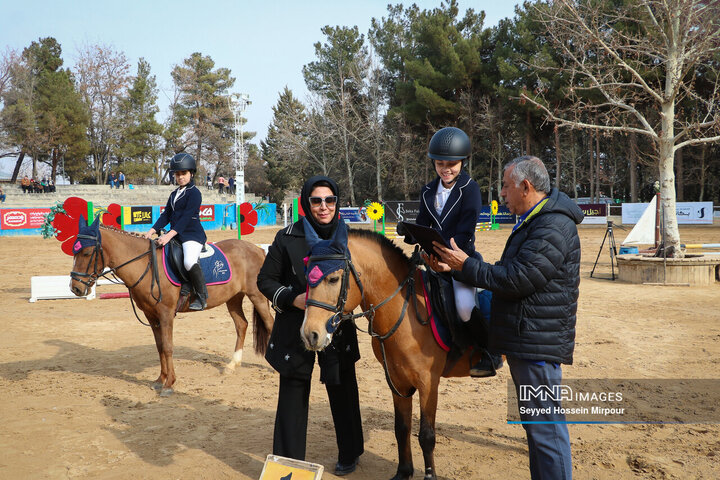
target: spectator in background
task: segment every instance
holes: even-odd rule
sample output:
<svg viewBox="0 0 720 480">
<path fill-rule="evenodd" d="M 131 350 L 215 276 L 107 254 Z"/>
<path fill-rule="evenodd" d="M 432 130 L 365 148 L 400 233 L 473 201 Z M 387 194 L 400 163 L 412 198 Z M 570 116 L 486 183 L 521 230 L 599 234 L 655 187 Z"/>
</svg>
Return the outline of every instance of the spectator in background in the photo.
<svg viewBox="0 0 720 480">
<path fill-rule="evenodd" d="M 207 188 L 208 190 L 212 190 L 212 182 L 211 175 L 208 173 L 206 176 L 206 182 Z"/>
<path fill-rule="evenodd" d="M 1 186 L 0 187 L 0 202 L 3 203 L 5 202 L 6 198 L 6 196 Z"/>
<path fill-rule="evenodd" d="M 53 180 L 52 179 L 48 179 L 48 192 L 50 193 L 54 193 L 56 192 L 56 188 Z"/>
<path fill-rule="evenodd" d="M 21 181 L 21 186 L 24 194 L 25 193 L 32 193 L 32 188 L 31 181 L 26 174 Z"/>
<path fill-rule="evenodd" d="M 217 181 L 219 194 L 223 194 L 224 192 L 225 181 L 224 177 L 220 176 Z"/>
<path fill-rule="evenodd" d="M 119 185 L 122 185 L 122 188 L 125 189 L 125 176 L 123 172 L 121 171 L 119 172 L 118 181 L 118 187 L 116 188 L 119 188 Z"/>
<path fill-rule="evenodd" d="M 111 172 L 108 178 L 108 185 L 109 183 L 111 190 L 115 185 L 115 174 Z"/>
<path fill-rule="evenodd" d="M 228 193 L 233 194 L 235 193 L 235 180 L 233 177 L 229 177 L 228 184 Z"/>
</svg>

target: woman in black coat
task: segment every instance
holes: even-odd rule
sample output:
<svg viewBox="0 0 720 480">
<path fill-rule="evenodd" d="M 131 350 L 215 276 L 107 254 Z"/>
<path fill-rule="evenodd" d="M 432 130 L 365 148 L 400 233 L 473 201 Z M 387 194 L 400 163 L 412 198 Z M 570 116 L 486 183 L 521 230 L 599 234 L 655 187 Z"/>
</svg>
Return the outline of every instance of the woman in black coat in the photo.
<svg viewBox="0 0 720 480">
<path fill-rule="evenodd" d="M 305 459 L 309 398 L 312 372 L 315 362 L 315 352 L 306 350 L 300 336 L 300 329 L 304 318 L 306 283 L 304 259 L 310 251 L 305 237 L 305 228 L 312 227 L 321 239 L 329 239 L 339 224 L 338 188 L 334 181 L 325 176 L 314 176 L 306 182 L 301 192 L 300 202 L 306 217 L 278 232 L 259 273 L 257 281 L 259 289 L 271 302 L 277 313 L 265 358 L 280 375 L 280 381 L 273 442 L 273 454 L 303 460 Z M 351 322 L 343 322 L 334 336 L 332 343 L 322 352 L 318 353 L 318 360 L 321 370 L 320 380 L 326 387 L 332 414 L 338 448 L 338 458 L 335 475 L 345 475 L 354 471 L 364 447 L 355 364 L 360 357 L 355 327 Z"/>
</svg>

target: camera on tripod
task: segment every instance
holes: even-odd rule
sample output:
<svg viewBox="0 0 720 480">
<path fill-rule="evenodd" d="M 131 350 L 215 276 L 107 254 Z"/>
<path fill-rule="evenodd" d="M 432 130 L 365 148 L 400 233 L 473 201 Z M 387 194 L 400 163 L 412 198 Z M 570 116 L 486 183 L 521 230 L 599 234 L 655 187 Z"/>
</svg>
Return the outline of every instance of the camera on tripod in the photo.
<svg viewBox="0 0 720 480">
<path fill-rule="evenodd" d="M 611 268 L 611 281 L 616 279 L 615 272 L 616 258 L 618 253 L 613 231 L 613 221 L 608 219 L 605 234 L 592 269 L 590 275 L 591 279 L 593 276 L 596 268 L 602 251 L 606 241 L 609 237 L 609 248 Z"/>
</svg>

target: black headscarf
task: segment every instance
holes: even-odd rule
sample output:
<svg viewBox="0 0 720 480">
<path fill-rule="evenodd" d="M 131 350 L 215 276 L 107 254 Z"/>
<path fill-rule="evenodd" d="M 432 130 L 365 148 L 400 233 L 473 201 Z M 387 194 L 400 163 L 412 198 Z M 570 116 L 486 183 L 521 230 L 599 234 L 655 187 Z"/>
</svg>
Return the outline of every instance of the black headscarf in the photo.
<svg viewBox="0 0 720 480">
<path fill-rule="evenodd" d="M 339 198 L 335 208 L 335 212 L 332 221 L 327 224 L 319 224 L 312 215 L 309 199 L 314 188 L 321 182 L 326 182 L 334 195 L 339 197 L 339 191 L 336 183 L 328 177 L 320 175 L 312 177 L 306 181 L 301 191 L 300 203 L 308 221 L 320 238 L 325 240 L 329 239 L 337 227 L 339 216 Z"/>
</svg>

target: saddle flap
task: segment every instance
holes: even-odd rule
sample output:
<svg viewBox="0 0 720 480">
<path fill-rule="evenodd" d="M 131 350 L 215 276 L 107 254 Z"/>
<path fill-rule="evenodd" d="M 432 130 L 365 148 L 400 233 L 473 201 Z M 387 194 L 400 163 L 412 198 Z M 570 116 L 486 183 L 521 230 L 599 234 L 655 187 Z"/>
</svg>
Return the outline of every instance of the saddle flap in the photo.
<svg viewBox="0 0 720 480">
<path fill-rule="evenodd" d="M 172 239 L 165 245 L 165 254 L 170 266 L 179 279 L 184 283 L 189 283 L 190 281 L 186 270 L 184 266 L 182 244 L 176 239 Z"/>
</svg>

